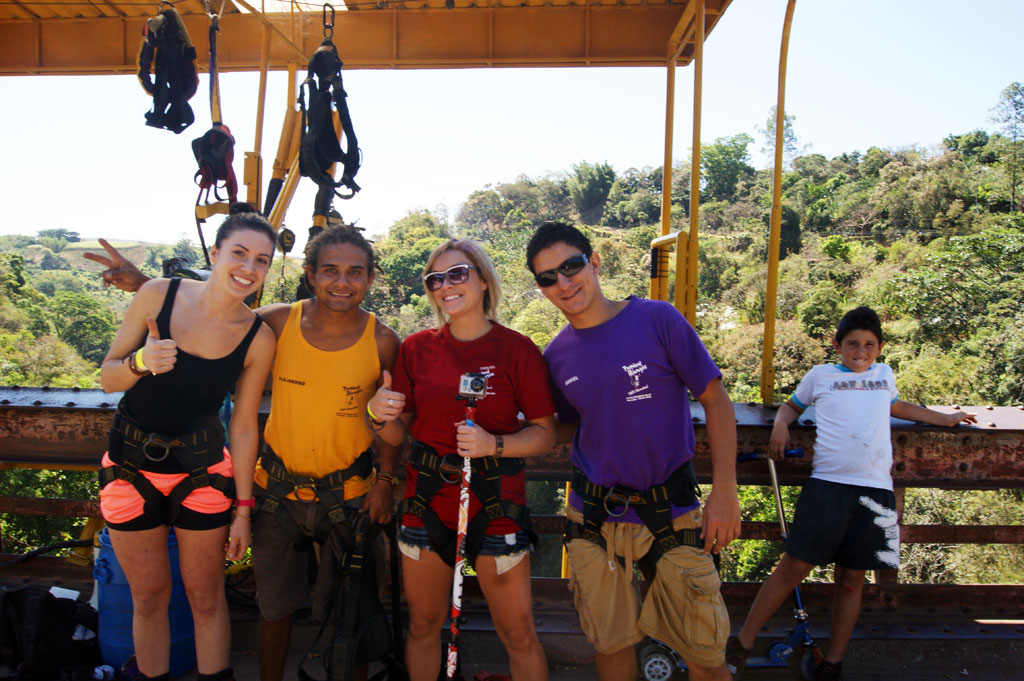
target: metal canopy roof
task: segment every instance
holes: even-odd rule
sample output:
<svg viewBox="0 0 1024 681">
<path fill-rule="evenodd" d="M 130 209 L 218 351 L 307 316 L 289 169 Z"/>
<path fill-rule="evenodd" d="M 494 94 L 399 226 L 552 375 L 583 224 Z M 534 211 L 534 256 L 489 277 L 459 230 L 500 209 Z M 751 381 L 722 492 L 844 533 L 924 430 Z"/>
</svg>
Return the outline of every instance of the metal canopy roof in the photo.
<svg viewBox="0 0 1024 681">
<path fill-rule="evenodd" d="M 436 68 L 665 65 L 676 53 L 678 66 L 688 64 L 693 55 L 695 0 L 455 0 L 454 9 L 445 9 L 445 0 L 396 1 L 392 0 L 337 2 L 333 37 L 347 68 Z M 0 75 L 134 73 L 144 21 L 157 12 L 157 2 L 101 0 L 0 0 Z M 258 70 L 265 23 L 271 24 L 270 69 L 284 69 L 289 62 L 304 62 L 322 40 L 322 4 L 270 0 L 254 5 L 247 0 L 225 0 L 218 47 L 220 69 L 227 71 Z M 205 69 L 208 24 L 205 5 L 197 0 L 181 0 L 175 3 L 198 50 L 200 68 Z M 704 36 L 708 36 L 731 0 L 705 0 Z"/>
</svg>

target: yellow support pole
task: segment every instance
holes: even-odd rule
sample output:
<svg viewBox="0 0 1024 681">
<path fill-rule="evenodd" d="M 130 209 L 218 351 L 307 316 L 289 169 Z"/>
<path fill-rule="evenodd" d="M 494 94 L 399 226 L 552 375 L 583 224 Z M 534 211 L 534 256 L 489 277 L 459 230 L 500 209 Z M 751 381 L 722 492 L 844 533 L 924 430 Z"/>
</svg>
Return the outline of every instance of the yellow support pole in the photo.
<svg viewBox="0 0 1024 681">
<path fill-rule="evenodd" d="M 692 325 L 696 325 L 696 308 L 698 253 L 698 235 L 700 192 L 700 135 L 701 127 L 703 47 L 705 31 L 705 0 L 697 0 L 695 4 L 694 29 L 694 52 L 692 61 L 694 70 L 693 120 L 689 229 L 685 256 L 677 244 L 677 269 L 676 306 L 682 310 L 685 317 Z M 685 273 L 685 279 L 681 279 L 680 272 Z"/>
<path fill-rule="evenodd" d="M 244 183 L 246 187 L 246 200 L 259 211 L 261 205 L 262 171 L 262 160 L 261 153 L 267 79 L 271 37 L 272 33 L 269 24 L 264 24 L 263 38 L 261 48 L 260 72 L 254 144 L 253 151 L 245 153 L 243 176 Z"/>
<path fill-rule="evenodd" d="M 785 79 L 790 31 L 796 0 L 789 0 L 785 17 L 780 50 L 777 100 L 773 195 L 770 223 L 764 330 L 762 353 L 761 380 L 761 399 L 764 404 L 774 403 L 775 382 L 774 355 L 775 323 L 776 319 L 780 239 L 781 233 L 781 191 L 783 156 L 783 142 L 785 118 Z"/>
<path fill-rule="evenodd" d="M 676 58 L 674 54 L 666 62 L 667 81 L 666 88 L 666 109 L 661 210 L 661 236 L 667 235 L 671 229 L 671 194 L 675 82 L 675 64 Z M 667 260 L 664 247 L 655 247 L 652 244 L 651 261 L 650 299 L 667 300 L 668 292 L 668 281 Z"/>
</svg>

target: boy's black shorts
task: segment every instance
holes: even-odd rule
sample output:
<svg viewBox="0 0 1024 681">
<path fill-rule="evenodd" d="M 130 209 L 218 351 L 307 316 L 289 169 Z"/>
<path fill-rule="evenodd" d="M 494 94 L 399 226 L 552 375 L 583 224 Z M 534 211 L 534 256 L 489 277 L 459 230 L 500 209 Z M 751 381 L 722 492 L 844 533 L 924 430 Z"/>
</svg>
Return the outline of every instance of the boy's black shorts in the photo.
<svg viewBox="0 0 1024 681">
<path fill-rule="evenodd" d="M 810 477 L 805 483 L 797 503 L 794 520 L 784 549 L 794 558 L 817 565 L 825 565 L 833 562 L 848 569 L 861 570 L 897 569 L 899 565 L 899 534 L 894 494 L 890 490 L 836 483 Z"/>
</svg>

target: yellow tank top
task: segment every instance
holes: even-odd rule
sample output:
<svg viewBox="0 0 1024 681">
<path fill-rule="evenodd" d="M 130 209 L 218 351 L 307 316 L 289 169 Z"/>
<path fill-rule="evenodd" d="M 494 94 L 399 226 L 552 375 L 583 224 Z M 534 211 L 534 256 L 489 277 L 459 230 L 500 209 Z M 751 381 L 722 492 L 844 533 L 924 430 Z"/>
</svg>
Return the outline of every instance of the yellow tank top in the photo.
<svg viewBox="0 0 1024 681">
<path fill-rule="evenodd" d="M 302 301 L 300 301 L 293 304 L 277 345 L 274 363 L 271 411 L 265 429 L 265 440 L 280 458 L 289 472 L 297 475 L 319 477 L 347 468 L 372 444 L 373 437 L 366 425 L 364 415 L 368 401 L 375 391 L 380 369 L 379 357 L 375 337 L 375 316 L 371 313 L 361 336 L 351 347 L 336 351 L 323 351 L 309 344 L 301 334 Z M 348 499 L 366 494 L 372 482 L 371 478 L 353 477 L 346 481 L 344 495 Z M 257 486 L 266 487 L 267 472 L 258 466 L 255 479 Z M 301 489 L 297 498 L 308 500 L 315 498 L 309 490 Z"/>
</svg>

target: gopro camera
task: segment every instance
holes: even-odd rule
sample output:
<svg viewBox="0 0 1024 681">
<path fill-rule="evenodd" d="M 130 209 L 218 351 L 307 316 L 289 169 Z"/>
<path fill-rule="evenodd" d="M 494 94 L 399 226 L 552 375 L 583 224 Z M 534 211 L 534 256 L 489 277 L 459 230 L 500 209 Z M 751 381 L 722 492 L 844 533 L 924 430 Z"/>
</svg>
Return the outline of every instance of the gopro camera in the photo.
<svg viewBox="0 0 1024 681">
<path fill-rule="evenodd" d="M 460 381 L 458 394 L 461 399 L 481 399 L 485 397 L 487 393 L 487 380 L 485 375 L 481 373 L 467 373 L 460 376 Z"/>
</svg>

